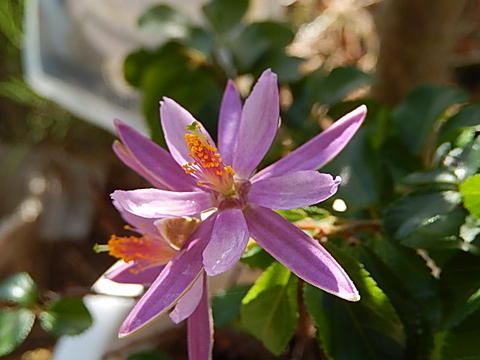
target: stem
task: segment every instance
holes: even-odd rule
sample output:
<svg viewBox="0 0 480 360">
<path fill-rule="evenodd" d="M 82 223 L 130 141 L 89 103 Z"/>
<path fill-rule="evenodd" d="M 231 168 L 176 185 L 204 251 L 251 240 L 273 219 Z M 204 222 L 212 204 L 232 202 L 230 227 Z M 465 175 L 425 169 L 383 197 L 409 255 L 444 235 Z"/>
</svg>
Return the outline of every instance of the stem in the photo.
<svg viewBox="0 0 480 360">
<path fill-rule="evenodd" d="M 297 293 L 297 297 L 299 313 L 299 317 L 297 329 L 296 334 L 296 339 L 295 344 L 292 350 L 291 356 L 291 360 L 299 360 L 303 358 L 307 346 L 314 338 L 315 332 L 315 328 L 313 322 L 308 313 L 305 305 L 303 297 L 303 293 L 304 281 L 300 278 L 298 282 Z"/>
</svg>

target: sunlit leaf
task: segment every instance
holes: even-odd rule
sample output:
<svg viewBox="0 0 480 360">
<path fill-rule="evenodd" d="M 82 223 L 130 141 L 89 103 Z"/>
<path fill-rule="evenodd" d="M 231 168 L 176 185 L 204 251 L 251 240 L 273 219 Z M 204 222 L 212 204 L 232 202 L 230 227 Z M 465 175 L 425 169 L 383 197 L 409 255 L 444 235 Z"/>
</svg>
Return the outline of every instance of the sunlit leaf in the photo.
<svg viewBox="0 0 480 360">
<path fill-rule="evenodd" d="M 81 299 L 77 298 L 65 298 L 56 301 L 51 304 L 39 315 L 40 323 L 45 330 L 57 336 L 70 335 L 76 335 L 81 333 L 90 327 L 92 323 L 92 318 L 88 310 Z"/>
<path fill-rule="evenodd" d="M 37 286 L 33 280 L 28 273 L 23 272 L 15 274 L 7 278 L 0 283 L 0 300 L 4 300 L 16 304 L 27 307 L 31 306 L 36 303 L 38 296 L 38 290 Z"/>
<path fill-rule="evenodd" d="M 0 310 L 0 357 L 10 353 L 26 339 L 33 325 L 35 319 L 35 315 L 32 311 L 25 309 L 8 309 L 4 310 Z"/>
</svg>

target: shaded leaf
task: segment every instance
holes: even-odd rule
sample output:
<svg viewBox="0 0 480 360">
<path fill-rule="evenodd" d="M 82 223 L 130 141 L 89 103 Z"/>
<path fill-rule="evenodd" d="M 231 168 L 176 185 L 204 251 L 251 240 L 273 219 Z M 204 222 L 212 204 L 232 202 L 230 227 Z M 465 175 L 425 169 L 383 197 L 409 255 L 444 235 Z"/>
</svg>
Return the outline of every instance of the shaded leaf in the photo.
<svg viewBox="0 0 480 360">
<path fill-rule="evenodd" d="M 254 268 L 266 269 L 275 261 L 273 257 L 258 245 L 254 245 L 245 252 L 242 256 L 240 260 L 251 267 Z"/>
<path fill-rule="evenodd" d="M 38 298 L 38 290 L 37 286 L 33 280 L 28 273 L 24 272 L 12 275 L 0 283 L 0 300 L 4 300 L 12 303 L 27 307 L 29 307 L 35 304 Z"/>
<path fill-rule="evenodd" d="M 304 291 L 305 302 L 308 310 L 317 324 L 319 338 L 322 346 L 332 359 L 399 359 L 403 357 L 403 348 L 405 344 L 405 336 L 403 326 L 388 298 L 364 268 L 354 259 L 329 243 L 326 247 L 347 272 L 352 279 L 360 293 L 361 298 L 359 302 L 353 303 L 340 299 L 310 285 L 306 285 Z"/>
<path fill-rule="evenodd" d="M 450 106 L 457 103 L 463 102 L 467 99 L 467 95 L 462 89 L 424 85 L 416 88 L 408 94 L 406 98 L 395 110 L 393 114 L 393 120 L 399 132 L 400 137 L 411 153 L 416 154 L 420 154 L 426 142 L 429 135 L 432 131 L 435 123 L 445 110 Z"/>
<path fill-rule="evenodd" d="M 182 37 L 188 34 L 189 21 L 188 17 L 180 13 L 171 7 L 165 4 L 159 4 L 161 5 L 156 5 L 150 8 L 141 15 L 138 20 L 138 24 L 141 28 L 154 30 L 172 37 Z"/>
<path fill-rule="evenodd" d="M 56 301 L 49 305 L 39 316 L 41 326 L 47 331 L 57 336 L 70 335 L 76 335 L 81 333 L 90 327 L 92 323 L 92 318 L 88 310 L 81 299 L 77 298 L 65 298 Z"/>
<path fill-rule="evenodd" d="M 12 310 L 9 309 L 5 310 L 0 310 L 0 357 L 10 353 L 26 339 L 33 325 L 35 319 L 35 315 L 32 311 L 25 309 L 20 309 Z"/>
<path fill-rule="evenodd" d="M 480 360 L 480 354 L 478 341 L 479 335 L 478 325 L 480 321 L 480 310 L 477 311 L 464 320 L 464 321 L 450 331 L 445 336 L 441 360 L 449 360 L 453 359 L 462 360 Z"/>
<path fill-rule="evenodd" d="M 212 299 L 212 309 L 215 327 L 221 327 L 230 324 L 240 313 L 240 306 L 242 300 L 252 285 L 238 285 L 230 288 L 219 291 Z"/>
<path fill-rule="evenodd" d="M 461 109 L 458 113 L 448 119 L 444 124 L 441 129 L 439 137 L 439 143 L 443 142 L 449 139 L 451 134 L 455 132 L 460 129 L 468 127 L 475 127 L 480 126 L 480 105 L 467 105 Z"/>
<path fill-rule="evenodd" d="M 276 261 L 267 269 L 251 288 L 243 299 L 241 307 L 241 318 L 242 326 L 249 332 L 262 341 L 266 348 L 276 355 L 280 354 L 284 350 L 294 333 L 296 326 L 298 317 L 297 288 L 298 279 L 290 273 L 291 272 Z"/>
<path fill-rule="evenodd" d="M 166 355 L 153 350 L 146 350 L 129 355 L 126 360 L 168 360 L 171 358 Z"/>
<path fill-rule="evenodd" d="M 202 10 L 207 19 L 215 31 L 220 35 L 222 35 L 230 30 L 240 23 L 246 12 L 249 4 L 249 0 L 212 0 L 203 6 Z"/>
</svg>

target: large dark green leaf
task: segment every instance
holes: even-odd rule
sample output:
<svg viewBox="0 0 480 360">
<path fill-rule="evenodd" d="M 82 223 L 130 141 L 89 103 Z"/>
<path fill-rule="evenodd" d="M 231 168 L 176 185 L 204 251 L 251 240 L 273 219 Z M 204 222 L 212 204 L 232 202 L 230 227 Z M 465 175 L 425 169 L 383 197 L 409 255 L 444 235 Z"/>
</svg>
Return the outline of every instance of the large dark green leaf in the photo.
<svg viewBox="0 0 480 360">
<path fill-rule="evenodd" d="M 385 212 L 384 221 L 387 231 L 396 239 L 405 245 L 415 247 L 455 247 L 459 239 L 459 227 L 464 222 L 465 214 L 457 208 L 461 200 L 460 194 L 454 191 L 439 191 L 435 189 L 428 189 L 414 192 L 403 197 L 392 204 Z"/>
<path fill-rule="evenodd" d="M 165 355 L 153 350 L 147 350 L 139 352 L 129 355 L 126 360 L 168 360 L 171 358 L 166 355 Z"/>
<path fill-rule="evenodd" d="M 23 272 L 15 274 L 7 278 L 0 283 L 0 300 L 4 300 L 16 304 L 27 307 L 29 307 L 35 304 L 38 298 L 38 290 L 37 286 L 33 280 L 28 273 Z"/>
<path fill-rule="evenodd" d="M 291 272 L 276 261 L 265 271 L 248 292 L 242 301 L 241 310 L 241 319 L 242 325 L 245 329 L 256 337 L 273 353 L 277 355 L 283 351 L 292 337 L 296 327 L 298 316 L 297 291 L 298 279 L 290 273 Z"/>
<path fill-rule="evenodd" d="M 448 119 L 442 127 L 439 137 L 439 142 L 445 141 L 449 139 L 451 134 L 455 132 L 460 129 L 468 127 L 475 127 L 480 126 L 480 105 L 467 105 L 461 109 L 458 113 Z"/>
<path fill-rule="evenodd" d="M 459 181 L 460 182 L 477 173 L 480 168 L 480 137 L 477 137 L 462 148 L 454 148 L 447 152 L 447 153 L 442 160 L 442 165 L 446 167 L 455 174 Z"/>
<path fill-rule="evenodd" d="M 480 360 L 479 343 L 478 345 L 479 336 L 480 310 L 478 310 L 468 317 L 460 324 L 445 334 L 443 341 L 444 346 L 441 350 L 441 360 Z"/>
<path fill-rule="evenodd" d="M 240 313 L 240 308 L 241 302 L 244 297 L 252 285 L 238 285 L 227 289 L 219 291 L 212 299 L 212 308 L 214 323 L 215 327 L 221 327 L 230 324 Z"/>
<path fill-rule="evenodd" d="M 92 323 L 92 318 L 88 310 L 81 299 L 77 298 L 65 298 L 56 301 L 49 305 L 39 316 L 41 326 L 47 331 L 57 336 L 70 335 L 76 335 L 81 333 L 90 327 Z"/>
<path fill-rule="evenodd" d="M 16 347 L 22 343 L 29 334 L 35 320 L 35 316 L 32 311 L 25 309 L 8 309 L 6 310 L 0 310 L 0 357 L 11 353 Z"/>
<path fill-rule="evenodd" d="M 423 358 L 429 353 L 432 340 L 432 327 L 441 321 L 441 305 L 438 293 L 438 282 L 432 275 L 424 260 L 412 249 L 400 246 L 385 238 L 371 239 L 367 246 L 357 248 L 360 256 L 360 260 L 391 301 L 403 323 L 405 327 L 407 338 L 406 359 Z"/>
<path fill-rule="evenodd" d="M 211 0 L 210 2 L 203 6 L 203 12 L 206 17 L 213 28 L 220 36 L 222 36 L 240 23 L 248 8 L 249 2 L 248 0 Z"/>
<path fill-rule="evenodd" d="M 323 348 L 332 359 L 401 359 L 403 355 L 403 350 L 405 343 L 405 336 L 403 327 L 389 299 L 367 272 L 356 260 L 331 244 L 327 244 L 327 248 L 347 272 L 352 279 L 360 293 L 361 301 L 354 303 L 348 302 L 307 284 L 304 291 L 305 302 L 308 310 L 314 319 L 318 328 L 318 335 Z"/>
<path fill-rule="evenodd" d="M 412 154 L 420 154 L 426 143 L 428 137 L 431 133 L 437 120 L 448 107 L 457 103 L 464 102 L 467 98 L 466 93 L 462 90 L 456 88 L 440 87 L 425 85 L 418 87 L 408 94 L 404 101 L 396 108 L 393 115 L 395 124 L 402 140 Z"/>
</svg>

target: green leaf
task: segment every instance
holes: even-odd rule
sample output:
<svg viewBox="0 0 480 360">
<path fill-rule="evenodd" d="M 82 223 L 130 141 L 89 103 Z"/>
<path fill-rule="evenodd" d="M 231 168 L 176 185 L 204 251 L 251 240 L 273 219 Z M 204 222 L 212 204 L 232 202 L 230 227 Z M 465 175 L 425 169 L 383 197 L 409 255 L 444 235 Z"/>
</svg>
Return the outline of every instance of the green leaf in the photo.
<svg viewBox="0 0 480 360">
<path fill-rule="evenodd" d="M 397 107 L 393 114 L 393 119 L 402 140 L 412 154 L 420 154 L 426 143 L 428 137 L 431 134 L 435 124 L 444 111 L 450 106 L 454 104 L 466 101 L 467 95 L 462 89 L 424 85 L 416 88 L 408 94 L 404 101 Z"/>
<path fill-rule="evenodd" d="M 154 30 L 172 37 L 182 37 L 188 34 L 189 19 L 169 6 L 164 4 L 157 5 L 150 8 L 141 15 L 138 20 L 138 24 L 141 28 Z"/>
<path fill-rule="evenodd" d="M 402 182 L 407 185 L 412 185 L 416 186 L 420 185 L 443 184 L 458 184 L 458 178 L 451 172 L 447 169 L 435 169 L 427 171 L 422 172 L 418 172 L 412 173 L 405 177 Z"/>
<path fill-rule="evenodd" d="M 298 280 L 295 276 L 291 275 L 290 271 L 280 264 L 275 262 L 265 271 L 248 292 L 242 301 L 241 310 L 241 322 L 243 327 L 249 332 L 262 341 L 266 348 L 270 350 L 274 354 L 278 355 L 284 350 L 294 333 L 297 323 L 298 315 L 297 292 L 297 286 Z"/>
<path fill-rule="evenodd" d="M 36 303 L 38 298 L 38 290 L 37 286 L 33 280 L 28 273 L 24 272 L 15 274 L 9 277 L 0 283 L 0 300 L 3 300 L 26 307 L 30 307 Z"/>
<path fill-rule="evenodd" d="M 239 24 L 244 16 L 248 8 L 249 2 L 248 0 L 211 0 L 210 2 L 203 6 L 202 11 L 213 28 L 219 35 L 223 35 L 224 33 L 229 31 Z"/>
<path fill-rule="evenodd" d="M 406 359 L 425 358 L 430 351 L 430 345 L 433 340 L 432 327 L 441 321 L 442 311 L 438 287 L 438 282 L 432 275 L 424 260 L 417 254 L 415 250 L 403 247 L 386 238 L 373 238 L 364 246 L 356 248 L 359 254 L 359 259 L 391 301 L 404 325 L 407 337 Z"/>
<path fill-rule="evenodd" d="M 456 175 L 460 182 L 477 173 L 480 168 L 480 137 L 477 137 L 462 148 L 455 148 L 449 151 L 443 159 L 443 165 Z"/>
<path fill-rule="evenodd" d="M 435 244 L 435 241 L 450 241 L 452 236 L 457 236 L 458 241 L 458 230 L 464 219 L 464 214 L 460 211 L 455 212 L 453 217 L 451 212 L 457 207 L 460 202 L 460 194 L 454 191 L 441 191 L 429 189 L 414 192 L 407 195 L 394 202 L 386 211 L 384 217 L 384 221 L 386 229 L 394 238 L 400 240 L 403 244 L 415 247 L 420 244 L 443 247 L 443 244 Z M 422 235 L 435 235 L 435 240 L 426 238 L 422 239 Z"/>
<path fill-rule="evenodd" d="M 18 309 L 14 310 L 8 309 L 0 310 L 0 357 L 10 353 L 24 341 L 30 332 L 35 320 L 35 316 L 32 311 L 25 309 Z"/>
<path fill-rule="evenodd" d="M 277 53 L 283 53 L 284 48 L 293 40 L 294 34 L 291 29 L 287 25 L 274 22 L 260 22 L 248 25 L 236 38 L 227 44 L 234 57 L 239 73 L 251 73 L 253 68 L 255 68 L 260 71 L 265 69 L 259 69 L 271 56 L 275 57 Z"/>
<path fill-rule="evenodd" d="M 215 327 L 221 327 L 230 324 L 240 313 L 240 308 L 241 302 L 244 297 L 252 285 L 238 285 L 227 289 L 219 291 L 212 299 L 212 309 Z"/>
<path fill-rule="evenodd" d="M 450 138 L 452 133 L 454 133 L 461 129 L 472 127 L 476 127 L 480 126 L 480 105 L 467 105 L 461 109 L 458 113 L 448 119 L 444 124 L 441 129 L 439 137 L 439 143 L 443 142 Z"/>
<path fill-rule="evenodd" d="M 449 360 L 453 359 L 458 360 L 480 360 L 480 356 L 478 340 L 479 338 L 478 325 L 480 322 L 480 310 L 478 310 L 467 318 L 461 323 L 446 334 L 444 340 L 444 346 L 441 352 L 442 354 L 441 360 Z"/>
<path fill-rule="evenodd" d="M 90 327 L 92 323 L 92 318 L 88 310 L 81 299 L 77 298 L 65 298 L 56 301 L 49 305 L 46 310 L 40 313 L 39 317 L 41 325 L 45 330 L 57 336 L 70 335 L 78 335 Z"/>
<path fill-rule="evenodd" d="M 360 87 L 368 84 L 372 82 L 373 78 L 356 67 L 352 66 L 342 67 L 333 69 L 317 86 L 318 91 L 313 94 L 319 104 L 333 104 L 342 100 L 350 93 Z"/>
<path fill-rule="evenodd" d="M 254 245 L 243 254 L 241 258 L 241 261 L 246 264 L 253 268 L 266 269 L 275 261 L 273 257 L 258 245 Z"/>
<path fill-rule="evenodd" d="M 480 174 L 470 177 L 460 184 L 460 193 L 462 194 L 465 208 L 473 215 L 480 218 Z"/>
<path fill-rule="evenodd" d="M 361 301 L 353 303 L 345 301 L 310 285 L 306 285 L 304 291 L 305 303 L 317 326 L 319 339 L 323 348 L 332 359 L 401 359 L 403 355 L 403 349 L 405 345 L 405 335 L 403 326 L 388 298 L 366 270 L 353 258 L 330 243 L 326 247 L 347 272 L 355 284 L 361 296 Z"/>
<path fill-rule="evenodd" d="M 168 360 L 171 358 L 166 355 L 153 350 L 145 350 L 147 351 L 143 351 L 132 354 L 127 357 L 127 360 Z"/>
</svg>

